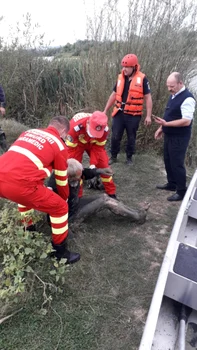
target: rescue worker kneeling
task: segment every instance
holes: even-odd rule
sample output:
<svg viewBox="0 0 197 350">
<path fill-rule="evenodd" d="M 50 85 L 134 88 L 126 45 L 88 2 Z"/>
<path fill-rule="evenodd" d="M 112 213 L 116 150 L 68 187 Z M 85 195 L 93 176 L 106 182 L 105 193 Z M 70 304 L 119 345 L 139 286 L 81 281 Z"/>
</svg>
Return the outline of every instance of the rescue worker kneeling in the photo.
<svg viewBox="0 0 197 350">
<path fill-rule="evenodd" d="M 50 217 L 52 234 L 52 245 L 55 251 L 55 255 L 57 259 L 66 258 L 68 263 L 76 263 L 80 258 L 80 254 L 71 252 L 67 248 L 66 241 L 68 234 L 68 206 L 67 202 L 69 191 L 67 173 L 67 149 L 63 140 L 67 135 L 70 125 L 68 119 L 62 116 L 52 118 L 47 128 L 43 129 L 33 129 L 23 132 L 6 153 L 0 157 L 0 197 L 8 199 L 14 202 L 19 203 L 18 208 L 22 215 L 24 224 L 26 230 L 35 230 L 31 216 L 33 209 L 47 213 L 49 213 Z M 58 195 L 44 186 L 44 180 L 51 175 L 53 169 L 55 176 L 55 181 L 58 191 Z"/>
<path fill-rule="evenodd" d="M 108 122 L 108 118 L 102 111 L 96 111 L 92 113 L 77 113 L 70 121 L 70 129 L 67 135 L 66 140 L 66 144 L 68 148 L 68 158 L 73 158 L 77 160 L 82 163 L 84 152 L 89 156 L 89 162 L 90 168 L 100 168 L 98 169 L 108 168 L 109 158 L 106 151 L 105 146 L 107 142 L 107 138 L 109 133 Z M 111 174 L 101 173 L 100 177 L 106 193 L 112 198 L 116 198 L 116 187 Z M 82 197 L 83 192 L 82 181 L 81 183 L 79 197 Z"/>
</svg>

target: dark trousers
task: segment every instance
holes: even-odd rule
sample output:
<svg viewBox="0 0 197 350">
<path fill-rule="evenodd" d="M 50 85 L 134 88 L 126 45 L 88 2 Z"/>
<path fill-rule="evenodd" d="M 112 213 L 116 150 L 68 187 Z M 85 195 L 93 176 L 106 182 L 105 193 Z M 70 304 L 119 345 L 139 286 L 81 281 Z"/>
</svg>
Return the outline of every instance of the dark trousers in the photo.
<svg viewBox="0 0 197 350">
<path fill-rule="evenodd" d="M 136 134 L 139 127 L 139 125 L 141 118 L 140 116 L 134 116 L 122 114 L 117 113 L 113 118 L 112 121 L 112 127 L 111 148 L 111 153 L 112 157 L 117 157 L 117 155 L 120 151 L 120 145 L 123 135 L 125 129 L 126 129 L 127 137 L 127 142 L 125 151 L 127 156 L 127 158 L 131 158 L 132 156 L 135 152 Z"/>
<path fill-rule="evenodd" d="M 2 153 L 0 150 L 0 154 L 7 151 L 8 150 L 8 146 L 7 145 L 5 133 L 2 131 L 1 126 L 0 129 L 0 148 L 2 149 Z"/>
<path fill-rule="evenodd" d="M 170 135 L 164 134 L 164 160 L 168 183 L 173 186 L 176 186 L 177 193 L 184 196 L 186 189 L 186 170 L 184 164 L 185 157 L 190 138 L 190 134 L 184 136 Z"/>
</svg>

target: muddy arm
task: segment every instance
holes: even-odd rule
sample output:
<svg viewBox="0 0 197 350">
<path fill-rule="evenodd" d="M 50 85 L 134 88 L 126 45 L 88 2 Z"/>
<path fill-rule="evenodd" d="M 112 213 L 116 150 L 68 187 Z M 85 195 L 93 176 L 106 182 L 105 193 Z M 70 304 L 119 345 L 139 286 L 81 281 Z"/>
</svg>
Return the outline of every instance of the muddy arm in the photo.
<svg viewBox="0 0 197 350">
<path fill-rule="evenodd" d="M 77 213 L 70 218 L 69 223 L 69 224 L 76 225 L 80 224 L 82 222 L 87 218 L 93 214 L 94 214 L 97 212 L 98 212 L 106 207 L 106 202 L 103 194 L 96 196 L 94 196 L 94 199 L 90 202 L 84 205 L 78 209 Z"/>
</svg>

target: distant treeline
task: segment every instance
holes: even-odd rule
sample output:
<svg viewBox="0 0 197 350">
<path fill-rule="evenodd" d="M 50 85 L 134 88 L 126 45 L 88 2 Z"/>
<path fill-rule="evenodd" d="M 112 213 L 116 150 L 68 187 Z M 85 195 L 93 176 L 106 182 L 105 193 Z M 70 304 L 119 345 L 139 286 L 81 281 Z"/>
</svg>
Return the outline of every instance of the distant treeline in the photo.
<svg viewBox="0 0 197 350">
<path fill-rule="evenodd" d="M 95 43 L 95 41 L 91 40 L 79 40 L 72 44 L 68 43 L 64 46 L 54 47 L 50 47 L 46 49 L 43 50 L 44 55 L 47 57 L 55 56 L 60 54 L 67 53 L 72 55 L 73 56 L 79 56 L 84 52 L 88 53 L 91 48 L 94 47 Z M 109 42 L 109 46 L 110 48 L 110 44 Z"/>
<path fill-rule="evenodd" d="M 14 40 L 12 45 L 6 47 L 0 40 L 0 82 L 3 86 L 6 94 L 7 104 L 7 117 L 12 118 L 28 126 L 39 126 L 47 123 L 48 119 L 55 114 L 66 114 L 70 119 L 76 111 L 86 108 L 103 110 L 107 100 L 112 91 L 121 68 L 120 63 L 123 56 L 128 53 L 135 53 L 138 57 L 142 72 L 146 74 L 150 83 L 153 101 L 153 113 L 162 116 L 168 96 L 168 92 L 166 88 L 166 77 L 173 71 L 181 71 L 186 84 L 197 72 L 197 58 L 196 54 L 197 40 L 196 22 L 197 14 L 197 7 L 194 3 L 187 6 L 181 0 L 177 8 L 177 2 L 173 0 L 169 3 L 157 0 L 153 3 L 143 0 L 144 7 L 138 7 L 138 1 L 134 0 L 130 5 L 127 22 L 121 22 L 120 14 L 111 9 L 101 13 L 98 21 L 90 22 L 89 39 L 59 47 L 46 47 L 41 39 L 39 49 L 32 44 L 33 40 L 27 29 L 26 33 L 28 45 L 21 45 L 18 40 Z M 145 128 L 141 122 L 138 138 L 139 149 L 143 150 L 152 149 L 160 149 L 160 144 L 153 140 L 154 131 L 158 127 L 154 124 L 149 128 Z M 191 146 L 196 155 L 196 137 L 194 137 Z M 116 25 L 111 25 L 115 17 Z M 26 27 L 30 27 L 30 18 Z M 52 60 L 45 59 L 52 56 Z"/>
</svg>

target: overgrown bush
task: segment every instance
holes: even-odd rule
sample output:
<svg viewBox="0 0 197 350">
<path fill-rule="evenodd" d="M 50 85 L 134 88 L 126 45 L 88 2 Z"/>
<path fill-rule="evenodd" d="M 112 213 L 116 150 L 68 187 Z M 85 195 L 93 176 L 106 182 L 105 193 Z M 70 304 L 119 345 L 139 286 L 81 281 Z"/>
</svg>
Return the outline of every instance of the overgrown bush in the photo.
<svg viewBox="0 0 197 350">
<path fill-rule="evenodd" d="M 28 129 L 29 128 L 25 125 L 18 122 L 13 119 L 11 119 L 3 118 L 1 121 L 1 127 L 5 133 L 6 135 L 8 146 L 9 146 L 18 138 L 20 134 Z"/>
<path fill-rule="evenodd" d="M 11 46 L 2 45 L 0 55 L 0 81 L 4 87 L 8 101 L 7 112 L 8 116 L 29 126 L 39 126 L 46 122 L 53 113 L 67 114 L 70 118 L 75 111 L 91 105 L 94 109 L 103 109 L 116 81 L 117 76 L 121 68 L 120 63 L 122 58 L 126 53 L 133 52 L 138 56 L 142 71 L 146 74 L 150 82 L 153 99 L 153 108 L 154 114 L 162 115 L 164 110 L 168 94 L 165 84 L 166 79 L 170 72 L 176 70 L 181 72 L 187 83 L 196 73 L 196 50 L 197 34 L 195 25 L 197 13 L 197 5 L 193 2 L 178 1 L 173 0 L 169 2 L 156 0 L 156 2 L 142 0 L 141 4 L 136 0 L 129 0 L 123 11 L 121 0 L 108 0 L 99 11 L 95 11 L 94 18 L 88 18 L 87 39 L 68 46 L 69 50 L 64 53 L 62 48 L 51 52 L 56 55 L 52 61 L 45 59 L 46 51 L 43 36 L 34 38 L 31 19 L 28 15 L 24 22 L 25 27 L 24 36 L 26 43 L 22 45 L 18 37 L 14 38 Z M 140 133 L 144 134 L 142 147 L 145 142 L 146 148 L 155 146 L 151 140 L 154 128 L 142 128 Z"/>
<path fill-rule="evenodd" d="M 2 202 L 2 207 L 0 213 L 0 261 L 1 265 L 0 272 L 0 306 L 1 314 L 6 311 L 7 307 L 19 301 L 21 302 L 28 298 L 30 293 L 37 283 L 41 284 L 43 291 L 43 300 L 40 307 L 48 302 L 52 300 L 52 291 L 61 291 L 60 287 L 65 281 L 65 274 L 68 267 L 65 265 L 66 259 L 62 259 L 62 261 L 58 263 L 55 259 L 50 257 L 52 251 L 52 247 L 48 238 L 42 233 L 26 231 L 23 228 L 20 224 L 20 216 L 14 204 L 7 202 L 6 204 Z M 59 288 L 55 285 L 58 281 Z M 39 216 L 36 216 L 38 221 Z M 43 274 L 46 282 L 43 279 Z"/>
<path fill-rule="evenodd" d="M 14 37 L 11 45 L 7 45 L 0 40 L 0 81 L 5 89 L 7 100 L 7 116 L 16 120 L 28 126 L 45 126 L 52 115 L 57 114 L 66 114 L 70 119 L 75 112 L 87 107 L 103 110 L 107 100 L 112 91 L 121 68 L 120 63 L 122 58 L 126 53 L 133 52 L 138 56 L 141 69 L 147 76 L 150 82 L 153 101 L 153 113 L 162 117 L 169 94 L 166 88 L 166 77 L 173 71 L 180 71 L 187 85 L 197 73 L 196 45 L 197 41 L 196 21 L 197 17 L 197 3 L 190 1 L 179 0 L 165 1 L 150 1 L 142 0 L 140 6 L 137 0 L 128 0 L 127 5 L 123 8 L 121 0 L 107 0 L 99 10 L 95 8 L 94 16 L 87 18 L 87 39 L 73 44 L 68 44 L 63 48 L 47 50 L 43 36 L 34 37 L 35 27 L 32 28 L 31 18 L 29 14 L 24 20 L 23 40 L 27 41 L 22 45 L 18 36 Z M 142 122 L 138 131 L 137 144 L 139 151 L 155 149 L 161 151 L 161 142 L 154 141 L 154 133 L 157 127 L 154 123 L 147 129 Z M 196 160 L 195 131 L 193 134 L 190 149 L 192 155 Z M 47 59 L 49 54 L 55 55 L 51 61 Z"/>
</svg>

